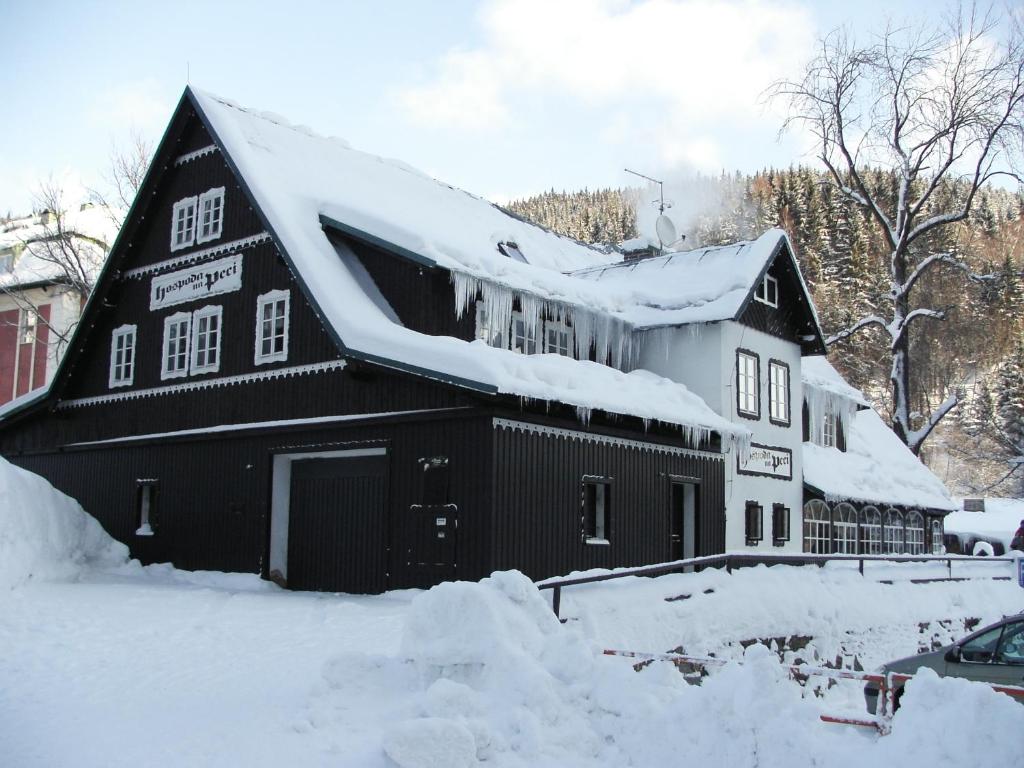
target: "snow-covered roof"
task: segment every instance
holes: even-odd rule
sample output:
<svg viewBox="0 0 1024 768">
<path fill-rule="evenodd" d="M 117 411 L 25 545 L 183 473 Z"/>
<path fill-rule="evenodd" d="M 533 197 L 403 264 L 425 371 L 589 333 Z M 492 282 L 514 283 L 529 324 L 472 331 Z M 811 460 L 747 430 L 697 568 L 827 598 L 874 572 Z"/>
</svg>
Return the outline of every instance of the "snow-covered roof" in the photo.
<svg viewBox="0 0 1024 768">
<path fill-rule="evenodd" d="M 983 535 L 1002 540 L 1007 551 L 1014 533 L 1024 520 L 1024 499 L 1010 498 L 985 497 L 985 512 L 965 511 L 963 507 L 963 499 L 954 499 L 958 509 L 945 518 L 944 527 L 947 532 L 964 534 L 969 533 Z"/>
<path fill-rule="evenodd" d="M 582 293 L 567 300 L 588 303 L 596 285 L 562 273 L 608 261 L 608 254 L 517 219 L 484 200 L 439 182 L 404 164 L 357 151 L 338 140 L 321 137 L 272 115 L 249 111 L 223 99 L 191 89 L 197 107 L 242 177 L 327 323 L 331 325 L 351 355 L 427 376 L 466 383 L 501 393 L 562 402 L 586 411 L 597 409 L 680 425 L 692 439 L 713 430 L 744 443 L 750 432 L 719 416 L 683 385 L 640 371 L 626 374 L 603 365 L 552 355 L 522 355 L 476 342 L 422 334 L 397 324 L 381 301 L 360 287 L 360 275 L 324 233 L 322 216 L 458 273 L 518 286 L 558 298 L 562 286 Z M 498 244 L 512 242 L 528 264 L 500 253 Z"/>
<path fill-rule="evenodd" d="M 944 485 L 909 449 L 871 408 L 856 412 L 850 419 L 845 452 L 811 443 L 803 443 L 803 468 L 805 484 L 821 492 L 830 500 L 852 500 L 883 504 L 894 504 L 928 509 L 951 510 L 958 508 Z"/>
<path fill-rule="evenodd" d="M 831 364 L 825 356 L 808 356 L 801 359 L 801 376 L 802 384 L 805 389 L 810 388 L 848 400 L 859 406 L 870 407 L 870 403 L 861 391 L 849 384 Z"/>
<path fill-rule="evenodd" d="M 10 269 L 4 269 L 0 264 L 0 287 L 7 289 L 49 282 L 62 277 L 62 270 L 52 261 L 60 247 L 52 243 L 52 239 L 57 233 L 57 226 L 42 213 L 14 219 L 0 226 L 0 256 L 14 256 Z M 95 279 L 117 232 L 116 218 L 120 214 L 99 206 L 86 205 L 77 210 L 62 212 L 61 228 L 73 238 L 77 254 L 83 257 L 85 268 L 90 278 Z"/>
<path fill-rule="evenodd" d="M 756 283 L 788 238 L 782 229 L 771 229 L 752 241 L 671 253 L 656 257 L 587 268 L 574 272 L 573 276 L 598 284 L 621 308 L 619 316 L 636 327 L 648 327 L 717 321 L 736 318 Z"/>
</svg>

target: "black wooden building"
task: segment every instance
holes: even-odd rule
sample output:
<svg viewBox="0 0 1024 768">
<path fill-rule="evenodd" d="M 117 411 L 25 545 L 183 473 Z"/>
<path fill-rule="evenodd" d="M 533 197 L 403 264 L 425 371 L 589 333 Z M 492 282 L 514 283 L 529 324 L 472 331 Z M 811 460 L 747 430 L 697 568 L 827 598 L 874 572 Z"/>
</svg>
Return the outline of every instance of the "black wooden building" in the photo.
<svg viewBox="0 0 1024 768">
<path fill-rule="evenodd" d="M 596 362 L 601 353 L 526 356 L 480 343 L 480 313 L 456 311 L 452 262 L 438 256 L 436 239 L 408 237 L 421 217 L 429 228 L 455 232 L 455 254 L 478 218 L 504 239 L 486 244 L 487 259 L 529 262 L 550 257 L 555 271 L 610 258 L 524 223 L 480 200 L 389 163 L 187 88 L 51 387 L 0 411 L 0 453 L 74 497 L 143 562 L 171 562 L 182 568 L 256 572 L 300 589 L 367 592 L 482 577 L 496 569 L 518 568 L 535 579 L 585 568 L 637 565 L 676 558 L 690 536 L 699 555 L 725 551 L 723 427 L 700 402 L 674 417 L 652 405 L 647 380 Z M 555 349 L 569 322 L 551 318 L 539 332 Z M 407 205 L 368 220 L 375 194 Z M 346 200 L 369 201 L 361 210 L 330 202 L 324 188 L 346 189 Z M 604 393 L 595 403 L 573 391 Z"/>
</svg>

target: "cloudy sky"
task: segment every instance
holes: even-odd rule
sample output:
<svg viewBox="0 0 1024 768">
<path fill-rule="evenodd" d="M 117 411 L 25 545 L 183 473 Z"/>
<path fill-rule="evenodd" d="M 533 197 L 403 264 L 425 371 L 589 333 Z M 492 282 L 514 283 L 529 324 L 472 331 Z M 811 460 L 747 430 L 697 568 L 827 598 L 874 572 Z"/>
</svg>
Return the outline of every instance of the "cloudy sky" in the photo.
<svg viewBox="0 0 1024 768">
<path fill-rule="evenodd" d="M 799 134 L 778 138 L 781 105 L 765 104 L 761 93 L 775 79 L 796 73 L 823 33 L 844 23 L 859 32 L 875 29 L 888 17 L 899 23 L 925 18 L 932 4 L 914 1 L 766 2 L 735 0 L 340 0 L 336 2 L 57 2 L 0 0 L 0 90 L 5 98 L 0 130 L 0 213 L 27 211 L 40 179 L 59 179 L 71 194 L 100 183 L 113 147 L 126 144 L 133 129 L 155 144 L 187 82 L 245 105 L 275 112 L 326 135 L 342 136 L 359 149 L 402 159 L 440 179 L 499 201 L 547 190 L 632 184 L 626 166 L 657 176 L 755 169 L 811 160 Z"/>
</svg>

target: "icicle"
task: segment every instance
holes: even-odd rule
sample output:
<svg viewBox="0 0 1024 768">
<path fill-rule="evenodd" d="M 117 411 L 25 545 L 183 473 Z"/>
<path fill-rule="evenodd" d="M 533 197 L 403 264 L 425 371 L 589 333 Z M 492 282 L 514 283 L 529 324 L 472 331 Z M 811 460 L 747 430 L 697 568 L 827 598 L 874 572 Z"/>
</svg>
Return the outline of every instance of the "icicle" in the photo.
<svg viewBox="0 0 1024 768">
<path fill-rule="evenodd" d="M 812 443 L 815 439 L 815 434 L 820 434 L 826 413 L 838 417 L 844 434 L 850 435 L 849 422 L 856 410 L 856 404 L 842 395 L 804 383 L 803 389 L 804 402 L 807 403 Z"/>
<path fill-rule="evenodd" d="M 589 406 L 578 406 L 576 408 L 577 417 L 584 426 L 588 426 L 590 422 L 592 410 Z"/>
</svg>

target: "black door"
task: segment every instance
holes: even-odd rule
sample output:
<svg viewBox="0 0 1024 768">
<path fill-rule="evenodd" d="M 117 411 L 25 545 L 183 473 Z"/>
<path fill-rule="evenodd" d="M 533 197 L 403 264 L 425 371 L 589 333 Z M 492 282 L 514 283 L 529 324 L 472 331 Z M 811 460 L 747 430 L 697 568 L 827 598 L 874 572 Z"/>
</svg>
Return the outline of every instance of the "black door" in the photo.
<svg viewBox="0 0 1024 768">
<path fill-rule="evenodd" d="M 288 530 L 288 587 L 294 589 L 362 593 L 378 593 L 387 589 L 387 563 L 388 535 L 386 498 L 387 492 L 387 456 L 298 460 L 292 462 Z"/>
<path fill-rule="evenodd" d="M 697 543 L 697 483 L 673 481 L 671 485 L 671 523 L 670 556 L 671 560 L 689 559 L 700 555 Z"/>
</svg>

